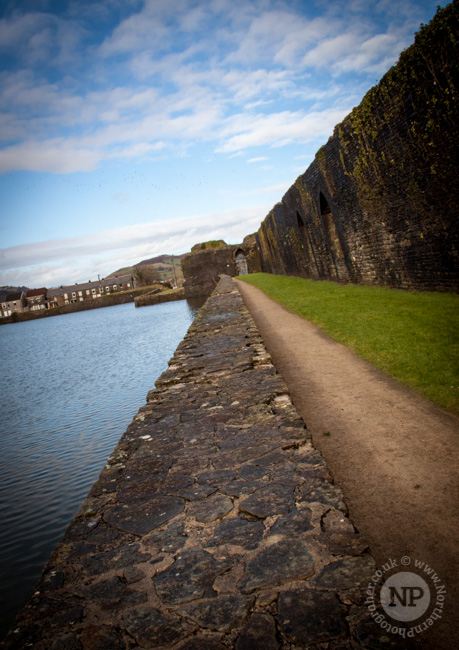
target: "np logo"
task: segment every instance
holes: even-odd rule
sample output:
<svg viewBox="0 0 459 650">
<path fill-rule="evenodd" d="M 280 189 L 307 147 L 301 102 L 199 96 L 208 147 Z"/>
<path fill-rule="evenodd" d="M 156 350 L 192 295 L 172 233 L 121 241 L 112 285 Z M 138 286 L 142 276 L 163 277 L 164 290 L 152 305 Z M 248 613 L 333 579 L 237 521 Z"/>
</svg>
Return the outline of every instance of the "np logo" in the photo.
<svg viewBox="0 0 459 650">
<path fill-rule="evenodd" d="M 422 577 L 415 573 L 403 571 L 394 574 L 387 579 L 381 587 L 380 596 L 381 605 L 388 616 L 398 621 L 408 622 L 413 621 L 421 617 L 428 609 L 430 602 L 430 591 L 429 587 Z"/>
<path fill-rule="evenodd" d="M 427 630 L 442 617 L 446 594 L 446 589 L 441 579 L 434 570 L 424 562 L 417 559 L 412 560 L 409 556 L 403 556 L 400 560 L 391 558 L 385 564 L 375 571 L 367 587 L 365 602 L 373 620 L 385 630 L 403 638 L 411 638 Z"/>
</svg>

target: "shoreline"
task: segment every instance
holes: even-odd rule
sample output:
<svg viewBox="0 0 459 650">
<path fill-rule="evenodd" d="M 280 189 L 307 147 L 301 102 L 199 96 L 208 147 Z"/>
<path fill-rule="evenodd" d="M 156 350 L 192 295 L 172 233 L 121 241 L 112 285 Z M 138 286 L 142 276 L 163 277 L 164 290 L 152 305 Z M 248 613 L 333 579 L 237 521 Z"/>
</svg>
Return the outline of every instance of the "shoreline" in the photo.
<svg viewBox="0 0 459 650">
<path fill-rule="evenodd" d="M 0 325 L 10 324 L 18 322 L 23 322 L 84 311 L 108 307 L 134 302 L 138 299 L 151 292 L 151 287 L 143 287 L 127 291 L 109 295 L 91 300 L 86 300 L 52 309 L 33 312 L 16 312 L 8 317 L 0 319 Z M 182 298 L 171 297 L 167 299 L 158 300 L 157 302 L 165 302 L 172 300 L 185 299 L 184 294 Z M 159 296 L 168 292 L 164 291 L 156 295 Z M 158 304 L 153 302 L 150 304 Z"/>
</svg>

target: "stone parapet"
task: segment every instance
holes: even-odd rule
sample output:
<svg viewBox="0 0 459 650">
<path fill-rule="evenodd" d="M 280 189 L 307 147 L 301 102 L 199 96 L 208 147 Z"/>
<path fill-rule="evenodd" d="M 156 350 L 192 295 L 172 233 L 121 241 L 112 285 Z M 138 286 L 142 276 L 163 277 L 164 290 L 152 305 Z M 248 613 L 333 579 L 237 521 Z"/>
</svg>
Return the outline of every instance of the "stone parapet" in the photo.
<svg viewBox="0 0 459 650">
<path fill-rule="evenodd" d="M 19 615 L 3 646 L 7 650 L 99 650 L 164 649 L 191 650 L 329 648 L 394 648 L 398 637 L 390 635 L 373 622 L 364 602 L 366 588 L 376 568 L 366 544 L 350 522 L 341 491 L 333 483 L 325 463 L 311 442 L 311 436 L 292 404 L 284 381 L 277 372 L 231 278 L 225 276 L 200 312 L 161 377 L 118 444 L 93 488 L 46 566 L 37 589 Z"/>
</svg>

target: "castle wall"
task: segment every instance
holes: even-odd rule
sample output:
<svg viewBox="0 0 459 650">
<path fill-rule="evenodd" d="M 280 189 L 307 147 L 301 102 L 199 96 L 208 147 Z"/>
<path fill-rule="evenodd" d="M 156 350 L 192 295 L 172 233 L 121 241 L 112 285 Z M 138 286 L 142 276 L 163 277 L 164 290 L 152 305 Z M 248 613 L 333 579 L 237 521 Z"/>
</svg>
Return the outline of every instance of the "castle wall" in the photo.
<svg viewBox="0 0 459 650">
<path fill-rule="evenodd" d="M 437 12 L 433 20 L 416 35 L 415 43 L 402 54 L 399 61 L 335 129 L 332 137 L 317 153 L 314 161 L 266 217 L 257 234 L 262 270 L 270 273 L 380 285 L 410 289 L 457 290 L 459 285 L 457 272 L 459 195 L 457 164 L 459 160 L 458 64 L 459 0 Z"/>
<path fill-rule="evenodd" d="M 191 252 L 182 259 L 181 263 L 185 281 L 185 294 L 187 298 L 206 296 L 210 295 L 217 285 L 221 275 L 237 276 L 240 272 L 235 257 L 241 253 L 245 256 L 247 269 L 249 273 L 260 271 L 261 265 L 259 252 L 255 235 L 247 235 L 241 244 L 233 245 L 226 245 L 224 241 L 214 242 L 207 242 L 193 246 Z"/>
</svg>

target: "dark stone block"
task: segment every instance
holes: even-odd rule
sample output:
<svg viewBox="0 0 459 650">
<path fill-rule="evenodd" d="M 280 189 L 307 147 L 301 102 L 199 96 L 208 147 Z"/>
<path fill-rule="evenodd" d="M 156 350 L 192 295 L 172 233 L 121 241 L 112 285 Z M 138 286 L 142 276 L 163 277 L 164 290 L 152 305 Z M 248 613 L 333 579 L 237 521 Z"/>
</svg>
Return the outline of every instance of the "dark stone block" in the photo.
<svg viewBox="0 0 459 650">
<path fill-rule="evenodd" d="M 279 449 L 275 449 L 274 450 L 272 446 L 270 452 L 263 455 L 255 461 L 255 464 L 265 468 L 265 471 L 268 471 L 268 468 L 272 469 L 273 468 L 285 466 L 289 462 L 294 459 L 292 457 L 292 452 L 288 450 L 286 451 Z"/>
<path fill-rule="evenodd" d="M 189 507 L 188 514 L 195 517 L 197 521 L 204 523 L 209 523 L 223 517 L 233 509 L 233 501 L 228 497 L 221 494 L 217 494 L 194 504 Z"/>
<path fill-rule="evenodd" d="M 259 518 L 264 518 L 274 515 L 288 513 L 294 506 L 294 496 L 292 487 L 274 484 L 259 489 L 245 500 L 240 506 L 240 510 L 246 512 Z"/>
<path fill-rule="evenodd" d="M 138 645 L 147 650 L 157 648 L 162 644 L 167 645 L 177 640 L 183 636 L 189 628 L 178 618 L 166 615 L 156 609 L 145 606 L 139 608 L 130 610 L 124 614 L 123 618 L 127 632 L 134 638 Z"/>
<path fill-rule="evenodd" d="M 207 545 L 210 547 L 224 545 L 226 544 L 240 546 L 247 549 L 255 549 L 262 538 L 264 533 L 264 525 L 259 521 L 249 521 L 236 517 L 221 522 L 215 530 L 214 535 Z"/>
<path fill-rule="evenodd" d="M 346 635 L 346 628 L 340 603 L 335 594 L 322 593 L 307 589 L 300 591 L 287 591 L 280 594 L 279 601 L 278 619 L 282 632 L 290 642 L 303 646 L 329 641 Z"/>
<path fill-rule="evenodd" d="M 217 468 L 222 468 L 235 467 L 245 462 L 257 459 L 257 462 L 263 455 L 272 450 L 273 446 L 265 445 L 257 445 L 257 446 L 240 450 L 228 451 L 219 453 L 218 456 L 214 456 L 213 463 Z"/>
<path fill-rule="evenodd" d="M 157 493 L 163 495 L 173 495 L 182 496 L 180 492 L 193 485 L 194 479 L 188 475 L 182 474 L 178 473 L 169 473 L 166 479 L 162 481 L 158 486 Z"/>
<path fill-rule="evenodd" d="M 84 650 L 126 650 L 127 646 L 123 638 L 122 632 L 117 628 L 106 625 L 92 625 L 85 628 L 81 634 L 80 639 Z"/>
<path fill-rule="evenodd" d="M 104 518 L 108 523 L 125 531 L 140 535 L 148 533 L 183 511 L 185 503 L 183 499 L 175 497 L 160 497 L 145 503 L 136 503 L 131 506 L 127 505 L 119 505 L 106 511 Z"/>
<path fill-rule="evenodd" d="M 304 508 L 299 511 L 295 509 L 291 512 L 279 518 L 269 530 L 270 534 L 294 535 L 298 536 L 313 529 L 311 522 L 311 516 L 312 514 L 309 508 Z"/>
<path fill-rule="evenodd" d="M 354 556 L 363 554 L 364 552 L 368 550 L 368 545 L 364 539 L 358 534 L 337 533 L 325 533 L 320 536 L 320 540 L 329 550 L 334 555 L 347 555 Z"/>
<path fill-rule="evenodd" d="M 276 628 L 274 619 L 271 615 L 263 613 L 254 613 L 247 624 L 242 630 L 236 644 L 236 650 L 278 650 L 279 643 L 276 637 Z"/>
<path fill-rule="evenodd" d="M 139 544 L 127 544 L 102 553 L 96 553 L 84 559 L 82 563 L 83 567 L 87 570 L 90 575 L 94 575 L 104 573 L 111 570 L 130 566 L 139 563 L 146 562 L 151 558 L 151 554 L 139 553 Z"/>
<path fill-rule="evenodd" d="M 269 474 L 268 470 L 264 467 L 260 467 L 259 465 L 255 464 L 245 464 L 240 467 L 239 472 L 240 477 L 245 480 L 256 480 L 261 479 Z"/>
<path fill-rule="evenodd" d="M 271 471 L 271 480 L 275 483 L 285 485 L 295 486 L 301 484 L 305 480 L 296 473 L 296 465 L 291 464 L 284 467 L 276 468 Z"/>
<path fill-rule="evenodd" d="M 206 594 L 213 595 L 212 586 L 217 576 L 230 568 L 232 562 L 228 560 L 217 560 L 207 552 L 202 550 L 189 550 L 181 553 L 173 564 L 165 570 L 157 574 L 153 579 L 159 597 L 165 602 L 173 604 L 179 604 L 205 597 Z"/>
<path fill-rule="evenodd" d="M 185 531 L 184 522 L 178 521 L 169 525 L 166 530 L 154 532 L 143 540 L 145 544 L 150 545 L 150 544 L 159 546 L 162 552 L 174 553 L 183 547 L 187 538 Z"/>
<path fill-rule="evenodd" d="M 263 485 L 258 482 L 253 481 L 249 482 L 250 481 L 240 480 L 235 480 L 228 483 L 221 488 L 221 491 L 228 495 L 238 497 L 252 493 L 258 489 Z"/>
<path fill-rule="evenodd" d="M 256 441 L 251 436 L 245 433 L 241 433 L 230 436 L 223 439 L 218 442 L 218 447 L 223 451 L 227 451 L 256 446 Z"/>
<path fill-rule="evenodd" d="M 145 576 L 144 572 L 134 566 L 129 566 L 124 569 L 123 574 L 124 578 L 128 584 L 132 584 L 141 581 Z"/>
<path fill-rule="evenodd" d="M 53 639 L 48 646 L 49 650 L 82 650 L 83 647 L 81 643 L 79 638 L 79 634 L 75 631 L 63 635 Z"/>
<path fill-rule="evenodd" d="M 209 485 L 217 487 L 224 482 L 231 481 L 236 475 L 234 470 L 228 469 L 222 469 L 220 470 L 209 470 L 198 474 L 197 477 L 198 480 L 201 485 Z"/>
<path fill-rule="evenodd" d="M 129 473 L 131 477 L 132 481 L 136 481 L 151 477 L 151 476 L 163 473 L 167 473 L 173 462 L 173 457 L 164 453 L 165 454 L 154 453 L 152 446 L 142 445 L 135 453 L 130 463 Z"/>
<path fill-rule="evenodd" d="M 376 568 L 375 562 L 372 557 L 368 556 L 351 557 L 336 561 L 324 567 L 314 581 L 314 584 L 319 588 L 337 591 L 356 588 L 360 586 L 364 586 L 369 583 Z"/>
<path fill-rule="evenodd" d="M 120 531 L 113 528 L 107 525 L 102 521 L 97 527 L 88 534 L 87 538 L 90 542 L 98 545 L 103 544 L 107 545 L 117 542 L 126 535 Z"/>
<path fill-rule="evenodd" d="M 209 496 L 217 491 L 217 488 L 212 486 L 208 484 L 201 485 L 197 484 L 193 484 L 190 488 L 185 489 L 180 492 L 180 496 L 184 498 L 188 501 L 199 501 L 205 499 Z"/>
<path fill-rule="evenodd" d="M 284 583 L 290 580 L 304 579 L 312 575 L 314 571 L 314 560 L 309 551 L 309 546 L 304 541 L 293 539 L 288 539 L 272 545 L 267 548 L 247 563 L 245 574 L 239 584 L 243 593 L 250 593 L 258 588 L 267 587 L 273 587 Z"/>
<path fill-rule="evenodd" d="M 126 583 L 117 576 L 112 577 L 93 584 L 89 586 L 78 589 L 76 593 L 93 601 L 97 601 L 104 607 L 111 607 L 120 601 L 123 597 L 126 591 Z"/>
<path fill-rule="evenodd" d="M 191 639 L 180 646 L 178 650 L 227 650 L 227 647 L 223 645 L 218 641 L 208 638 L 199 638 L 195 639 Z"/>
<path fill-rule="evenodd" d="M 241 624 L 243 620 L 246 616 L 251 602 L 251 598 L 240 595 L 223 595 L 213 599 L 185 606 L 178 610 L 180 614 L 190 619 L 203 628 L 221 632 L 228 632 L 236 626 Z"/>
</svg>

